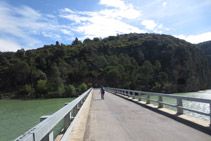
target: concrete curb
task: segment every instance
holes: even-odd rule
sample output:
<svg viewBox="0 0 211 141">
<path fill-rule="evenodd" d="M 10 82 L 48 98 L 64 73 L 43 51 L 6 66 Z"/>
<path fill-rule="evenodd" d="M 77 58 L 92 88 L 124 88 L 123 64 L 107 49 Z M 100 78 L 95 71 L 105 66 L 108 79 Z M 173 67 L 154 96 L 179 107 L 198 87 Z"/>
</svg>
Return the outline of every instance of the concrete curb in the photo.
<svg viewBox="0 0 211 141">
<path fill-rule="evenodd" d="M 87 98 L 87 99 L 81 108 L 82 108 L 82 110 L 80 115 L 77 121 L 76 122 L 75 126 L 73 128 L 71 133 L 68 138 L 68 141 L 83 141 L 84 136 L 86 128 L 87 120 L 88 120 L 88 116 L 90 109 L 91 102 L 93 93 L 93 89 L 90 93 L 90 94 Z"/>
</svg>

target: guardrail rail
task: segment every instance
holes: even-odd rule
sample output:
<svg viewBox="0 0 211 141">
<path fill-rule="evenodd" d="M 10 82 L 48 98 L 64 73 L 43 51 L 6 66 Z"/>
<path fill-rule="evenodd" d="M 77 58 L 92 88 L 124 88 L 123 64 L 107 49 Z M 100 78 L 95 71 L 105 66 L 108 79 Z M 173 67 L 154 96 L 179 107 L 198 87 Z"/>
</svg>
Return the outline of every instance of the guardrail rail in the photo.
<svg viewBox="0 0 211 141">
<path fill-rule="evenodd" d="M 113 93 L 117 93 L 126 96 L 136 98 L 140 101 L 142 101 L 142 99 L 146 100 L 146 104 L 150 104 L 150 100 L 151 101 L 158 103 L 158 108 L 163 108 L 163 105 L 167 105 L 173 107 L 175 107 L 177 110 L 177 115 L 179 115 L 183 114 L 183 110 L 185 110 L 199 114 L 207 116 L 210 118 L 210 122 L 209 126 L 211 127 L 211 100 L 207 99 L 196 98 L 181 96 L 160 93 L 148 92 L 143 91 L 131 90 L 115 88 L 106 88 L 106 91 Z M 209 113 L 206 113 L 192 109 L 191 109 L 184 107 L 183 106 L 183 100 L 190 101 L 205 103 L 209 104 L 210 109 Z M 166 97 L 176 99 L 176 105 L 170 104 L 172 103 L 167 103 L 163 101 L 163 97 Z M 153 96 L 158 96 L 158 100 L 150 99 L 151 94 Z M 143 97 L 143 95 L 146 95 L 146 97 Z"/>
<path fill-rule="evenodd" d="M 81 111 L 79 111 L 81 107 L 92 90 L 92 87 L 82 94 L 77 98 L 71 102 L 70 103 L 66 103 L 65 106 L 53 114 L 52 115 L 44 116 L 40 117 L 40 123 L 35 126 L 14 140 L 17 141 L 53 141 L 54 139 L 53 134 L 53 130 L 56 125 L 61 121 L 64 119 L 64 127 L 63 125 L 64 133 L 68 128 L 72 128 L 74 125 L 74 121 L 77 120 L 77 114 Z"/>
</svg>

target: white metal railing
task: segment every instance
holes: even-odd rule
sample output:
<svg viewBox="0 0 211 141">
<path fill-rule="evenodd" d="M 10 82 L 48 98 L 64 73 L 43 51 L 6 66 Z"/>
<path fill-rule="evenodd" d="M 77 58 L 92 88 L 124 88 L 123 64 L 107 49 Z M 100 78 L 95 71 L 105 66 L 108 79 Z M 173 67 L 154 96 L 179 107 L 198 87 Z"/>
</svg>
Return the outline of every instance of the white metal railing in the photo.
<svg viewBox="0 0 211 141">
<path fill-rule="evenodd" d="M 72 122 L 76 120 L 75 118 L 78 112 L 91 91 L 92 91 L 92 87 L 77 98 L 71 102 L 70 103 L 66 103 L 65 106 L 53 114 L 48 116 L 42 116 L 40 119 L 41 122 L 23 134 L 14 140 L 17 141 L 41 141 L 39 140 L 46 141 L 53 141 L 53 130 L 56 125 L 62 120 L 64 119 L 64 131 L 66 131 L 71 124 Z"/>
<path fill-rule="evenodd" d="M 133 90 L 122 89 L 114 88 L 106 88 L 106 91 L 116 93 L 127 96 L 135 98 L 137 98 L 141 101 L 143 99 L 147 100 L 146 101 L 146 104 L 150 104 L 150 100 L 151 101 L 158 103 L 158 108 L 163 108 L 163 105 L 167 105 L 173 107 L 175 107 L 177 110 L 177 115 L 179 115 L 183 114 L 183 110 L 185 110 L 199 114 L 207 116 L 209 116 L 210 120 L 210 127 L 211 125 L 211 100 L 206 99 L 196 98 L 182 96 L 172 95 L 160 93 L 148 92 Z M 206 113 L 192 109 L 187 108 L 183 107 L 183 100 L 190 101 L 198 102 L 202 103 L 206 103 L 209 104 L 210 109 L 209 113 Z M 166 97 L 176 99 L 176 105 L 174 105 L 170 103 L 163 102 L 163 97 Z M 158 100 L 150 99 L 150 97 L 151 95 L 156 96 L 158 96 Z M 143 97 L 143 95 L 146 95 L 146 97 Z"/>
</svg>

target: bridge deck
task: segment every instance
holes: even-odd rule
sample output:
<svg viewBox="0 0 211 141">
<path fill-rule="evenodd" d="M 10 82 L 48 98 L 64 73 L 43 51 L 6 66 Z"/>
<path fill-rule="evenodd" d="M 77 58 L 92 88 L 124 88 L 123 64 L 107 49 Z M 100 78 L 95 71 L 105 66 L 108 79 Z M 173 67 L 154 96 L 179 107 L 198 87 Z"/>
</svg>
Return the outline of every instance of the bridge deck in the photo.
<svg viewBox="0 0 211 141">
<path fill-rule="evenodd" d="M 105 100 L 101 100 L 100 97 L 99 90 L 94 90 L 91 107 L 89 114 L 89 117 L 87 127 L 84 138 L 84 140 L 89 141 L 124 141 L 157 140 L 180 140 L 191 141 L 198 140 L 202 141 L 207 140 L 211 141 L 211 136 L 183 124 L 165 116 L 152 111 L 148 109 L 114 95 L 106 92 L 105 96 Z"/>
</svg>

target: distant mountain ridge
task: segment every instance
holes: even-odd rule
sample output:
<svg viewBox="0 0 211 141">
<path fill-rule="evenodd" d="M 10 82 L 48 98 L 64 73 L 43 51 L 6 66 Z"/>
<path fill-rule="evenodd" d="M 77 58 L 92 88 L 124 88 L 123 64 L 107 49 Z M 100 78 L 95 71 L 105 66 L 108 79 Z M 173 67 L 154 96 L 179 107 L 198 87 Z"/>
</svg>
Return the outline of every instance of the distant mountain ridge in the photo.
<svg viewBox="0 0 211 141">
<path fill-rule="evenodd" d="M 151 34 L 132 34 L 110 36 L 103 39 L 99 38 L 89 39 L 85 39 L 83 43 L 76 38 L 71 45 L 67 45 L 61 44 L 57 41 L 55 45 L 46 45 L 42 48 L 31 50 L 19 50 L 15 53 L 7 52 L 0 52 L 0 96 L 5 98 L 5 95 L 9 97 L 27 97 L 31 98 L 46 97 L 65 97 L 74 96 L 87 87 L 100 87 L 101 85 L 105 86 L 132 89 L 169 93 L 193 91 L 210 88 L 211 80 L 211 75 L 206 56 L 201 49 L 197 46 L 169 35 Z"/>
</svg>

